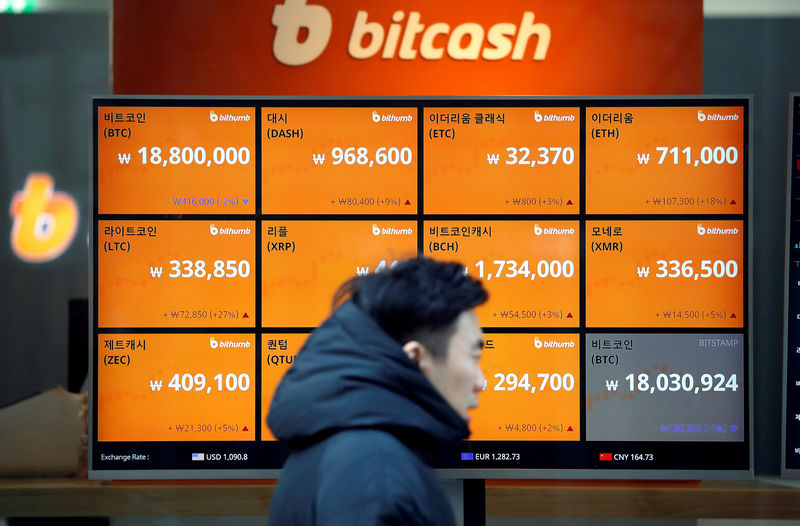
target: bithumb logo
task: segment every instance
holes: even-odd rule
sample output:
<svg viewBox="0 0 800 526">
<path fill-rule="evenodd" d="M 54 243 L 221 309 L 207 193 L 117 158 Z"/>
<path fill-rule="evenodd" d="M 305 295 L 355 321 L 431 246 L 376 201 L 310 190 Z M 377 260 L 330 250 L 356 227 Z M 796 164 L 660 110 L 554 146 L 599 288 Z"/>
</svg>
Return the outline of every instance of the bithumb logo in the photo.
<svg viewBox="0 0 800 526">
<path fill-rule="evenodd" d="M 547 235 L 573 235 L 575 232 L 574 227 L 566 228 L 546 227 L 542 228 L 539 224 L 534 224 L 534 233 L 536 236 Z"/>
<path fill-rule="evenodd" d="M 220 121 L 225 122 L 246 122 L 250 121 L 250 116 L 246 114 L 244 115 L 234 115 L 229 113 L 223 114 L 217 114 L 214 110 L 210 110 L 210 114 L 209 117 L 211 122 L 216 122 Z"/>
<path fill-rule="evenodd" d="M 375 224 L 372 224 L 372 231 L 373 235 L 377 236 L 382 235 L 413 235 L 413 229 L 411 228 L 399 229 L 391 227 L 386 228 L 382 228 Z"/>
<path fill-rule="evenodd" d="M 374 123 L 385 122 L 413 122 L 413 116 L 410 114 L 380 114 L 373 110 L 372 113 L 372 120 Z"/>
<path fill-rule="evenodd" d="M 222 235 L 248 235 L 252 232 L 249 227 L 241 228 L 237 228 L 225 227 L 219 228 L 214 224 L 210 224 L 209 228 L 211 236 Z"/>
<path fill-rule="evenodd" d="M 347 50 L 352 58 L 363 60 L 379 55 L 383 59 L 415 60 L 418 55 L 425 60 L 440 60 L 446 53 L 452 60 L 500 60 L 508 57 L 519 62 L 524 58 L 531 37 L 536 36 L 533 60 L 545 60 L 551 37 L 549 25 L 535 22 L 534 12 L 524 12 L 519 26 L 506 22 L 494 24 L 486 30 L 481 24 L 468 21 L 452 27 L 446 22 L 437 22 L 427 25 L 421 23 L 422 13 L 412 10 L 407 17 L 404 11 L 398 10 L 393 13 L 387 30 L 381 22 L 368 21 L 369 13 L 359 9 L 353 22 Z M 305 0 L 284 0 L 283 4 L 275 5 L 271 22 L 276 28 L 272 52 L 278 61 L 288 66 L 300 66 L 314 61 L 326 50 L 332 32 L 333 20 L 328 9 L 320 5 L 308 5 Z M 435 47 L 434 43 L 440 35 L 447 36 L 447 46 Z M 415 42 L 420 34 L 419 46 L 415 49 Z M 301 29 L 307 32 L 301 38 Z"/>
<path fill-rule="evenodd" d="M 712 121 L 736 121 L 740 118 L 738 114 L 733 114 L 705 113 L 701 110 L 698 110 L 697 117 L 699 122 Z"/>
<path fill-rule="evenodd" d="M 737 227 L 731 228 L 706 227 L 698 223 L 697 226 L 697 232 L 699 236 L 714 235 L 736 235 L 740 232 Z"/>
<path fill-rule="evenodd" d="M 217 341 L 214 337 L 210 337 L 209 344 L 211 349 L 224 348 L 250 348 L 251 345 L 249 341 L 237 342 L 230 340 L 225 340 Z"/>
<path fill-rule="evenodd" d="M 538 123 L 541 122 L 575 122 L 575 115 L 562 115 L 552 114 L 542 115 L 537 109 L 534 114 L 534 121 Z"/>
<path fill-rule="evenodd" d="M 536 349 L 547 348 L 575 348 L 575 342 L 571 341 L 564 342 L 560 342 L 553 340 L 547 340 L 543 341 L 537 337 L 534 338 L 534 346 Z"/>
</svg>

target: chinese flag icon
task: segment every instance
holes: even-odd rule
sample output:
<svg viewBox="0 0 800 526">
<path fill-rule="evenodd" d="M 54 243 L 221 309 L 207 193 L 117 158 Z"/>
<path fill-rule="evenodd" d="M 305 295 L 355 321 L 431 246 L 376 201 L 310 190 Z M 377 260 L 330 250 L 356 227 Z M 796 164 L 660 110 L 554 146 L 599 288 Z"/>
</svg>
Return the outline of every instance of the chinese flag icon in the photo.
<svg viewBox="0 0 800 526">
<path fill-rule="evenodd" d="M 612 459 L 612 454 L 610 453 L 600 453 L 599 456 L 599 460 L 602 461 L 611 461 Z"/>
</svg>

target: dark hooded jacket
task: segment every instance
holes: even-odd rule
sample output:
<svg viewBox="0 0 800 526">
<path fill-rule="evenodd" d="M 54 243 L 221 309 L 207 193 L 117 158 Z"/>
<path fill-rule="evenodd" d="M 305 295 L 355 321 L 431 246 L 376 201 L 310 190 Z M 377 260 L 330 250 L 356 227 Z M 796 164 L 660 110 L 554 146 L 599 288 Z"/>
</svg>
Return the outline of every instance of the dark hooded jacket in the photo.
<svg viewBox="0 0 800 526">
<path fill-rule="evenodd" d="M 430 464 L 445 450 L 458 451 L 454 447 L 469 434 L 465 420 L 458 415 L 402 350 L 402 346 L 379 327 L 366 313 L 348 301 L 312 333 L 276 390 L 268 417 L 269 426 L 277 438 L 288 443 L 292 451 L 284 466 L 270 505 L 269 524 L 279 526 L 344 525 L 424 525 L 447 526 L 455 523 L 449 502 Z"/>
</svg>

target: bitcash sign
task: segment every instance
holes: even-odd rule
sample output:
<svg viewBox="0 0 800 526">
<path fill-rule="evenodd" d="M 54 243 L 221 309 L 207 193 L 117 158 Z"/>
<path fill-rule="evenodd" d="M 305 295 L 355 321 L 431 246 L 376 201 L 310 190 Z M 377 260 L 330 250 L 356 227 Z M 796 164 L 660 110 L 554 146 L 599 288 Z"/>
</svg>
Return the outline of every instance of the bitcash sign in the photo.
<svg viewBox="0 0 800 526">
<path fill-rule="evenodd" d="M 114 0 L 114 76 L 116 93 L 199 93 L 238 95 L 443 95 L 560 94 L 567 95 L 700 93 L 702 89 L 702 0 L 618 0 L 609 3 L 584 0 L 561 2 L 511 0 L 499 3 L 469 0 L 454 4 L 439 0 L 370 2 L 363 0 L 243 0 L 235 4 L 178 0 L 143 5 L 135 0 Z"/>
<path fill-rule="evenodd" d="M 401 10 L 394 11 L 387 29 L 380 21 L 369 21 L 369 11 L 358 10 L 348 40 L 347 52 L 353 59 L 369 59 L 379 54 L 382 59 L 414 60 L 418 56 L 426 60 L 441 60 L 445 54 L 453 60 L 500 60 L 510 56 L 511 60 L 523 60 L 530 37 L 536 36 L 533 60 L 542 60 L 546 58 L 551 36 L 550 27 L 544 23 L 534 23 L 535 13 L 524 11 L 520 25 L 499 22 L 487 29 L 479 23 L 466 22 L 453 27 L 444 22 L 435 22 L 428 25 L 421 23 L 422 15 L 418 10 L 407 14 Z M 308 5 L 306 0 L 284 0 L 284 4 L 275 6 L 271 22 L 276 28 L 272 54 L 283 64 L 294 66 L 310 63 L 325 51 L 331 36 L 333 24 L 331 13 L 323 5 Z M 300 41 L 301 30 L 305 30 L 305 41 Z M 414 47 L 419 35 L 418 49 Z M 438 48 L 434 41 L 441 41 Z"/>
</svg>

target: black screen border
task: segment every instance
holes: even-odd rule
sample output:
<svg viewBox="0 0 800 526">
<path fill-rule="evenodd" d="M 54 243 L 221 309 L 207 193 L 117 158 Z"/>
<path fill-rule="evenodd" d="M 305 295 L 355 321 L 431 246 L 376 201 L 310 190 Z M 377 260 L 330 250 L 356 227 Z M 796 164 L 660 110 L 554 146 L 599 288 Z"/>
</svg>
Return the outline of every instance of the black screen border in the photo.
<svg viewBox="0 0 800 526">
<path fill-rule="evenodd" d="M 92 177 L 88 188 L 94 223 L 89 246 L 90 282 L 90 403 L 89 477 L 93 479 L 251 479 L 276 478 L 280 473 L 280 468 L 263 464 L 265 455 L 281 464 L 288 451 L 280 443 L 248 442 L 148 442 L 154 451 L 171 449 L 172 466 L 153 469 L 132 469 L 123 462 L 102 469 L 95 466 L 97 450 L 96 362 L 98 354 L 97 293 L 97 229 L 98 219 L 97 192 L 98 110 L 99 106 L 220 107 L 254 107 L 256 111 L 256 134 L 260 133 L 260 109 L 265 106 L 372 107 L 419 107 L 418 116 L 427 107 L 508 107 L 537 105 L 547 107 L 579 107 L 583 117 L 587 107 L 637 107 L 734 106 L 743 108 L 743 191 L 747 206 L 743 215 L 745 264 L 744 285 L 745 322 L 744 328 L 746 395 L 744 399 L 745 442 L 585 442 L 585 360 L 581 360 L 581 402 L 582 440 L 578 442 L 494 442 L 468 441 L 471 450 L 488 450 L 499 453 L 520 451 L 519 444 L 527 444 L 525 455 L 538 454 L 539 461 L 524 468 L 439 466 L 438 472 L 442 478 L 526 479 L 753 479 L 752 298 L 752 170 L 752 96 L 726 95 L 595 97 L 232 97 L 136 96 L 91 96 L 90 118 Z M 628 465 L 603 466 L 598 461 L 598 453 L 609 449 L 627 453 L 668 451 L 674 453 L 669 466 L 641 469 Z M 253 468 L 235 469 L 198 468 L 189 461 L 191 451 L 240 452 L 253 445 Z M 104 452 L 126 455 L 134 448 L 142 449 L 142 443 L 104 443 Z M 581 198 L 581 214 L 547 215 L 548 219 L 586 219 L 585 200 Z M 557 455 L 565 458 L 564 467 L 542 467 L 542 459 L 551 459 Z M 256 327 L 256 337 L 269 332 L 309 332 L 312 328 L 270 330 Z M 253 219 L 279 219 L 283 217 L 260 214 L 260 192 L 256 192 L 257 206 Z M 182 215 L 184 219 L 226 219 L 234 217 L 204 214 L 195 216 Z M 585 355 L 585 319 L 581 316 L 581 358 Z M 450 216 L 424 214 L 421 208 L 414 216 L 430 219 L 446 219 Z M 484 332 L 541 332 L 541 329 L 499 330 L 488 328 Z M 103 215 L 103 219 L 136 219 L 130 215 Z M 641 332 L 694 332 L 685 328 L 679 331 L 645 329 Z M 732 458 L 736 460 L 721 468 L 715 460 Z M 741 333 L 742 329 L 712 329 L 719 333 Z M 480 219 L 497 220 L 505 217 L 486 214 Z M 591 332 L 619 332 L 604 327 Z M 238 214 L 234 219 L 249 220 L 250 216 Z M 261 167 L 256 160 L 257 186 Z M 513 219 L 525 219 L 529 216 L 514 214 Z M 619 328 L 627 332 L 640 332 L 631 328 Z M 134 333 L 138 331 L 126 329 L 117 332 Z M 671 219 L 681 219 L 681 215 L 671 214 Z M 420 175 L 423 169 L 421 159 L 418 163 Z M 257 311 L 260 307 L 260 297 L 257 293 Z M 581 169 L 582 182 L 585 175 L 584 165 Z M 148 220 L 160 214 L 147 214 Z M 338 220 L 349 217 L 336 214 Z M 724 219 L 736 219 L 725 214 Z M 586 163 L 582 154 L 579 162 Z"/>
</svg>

